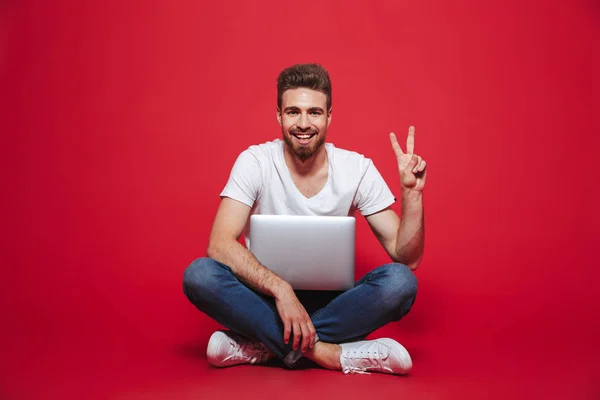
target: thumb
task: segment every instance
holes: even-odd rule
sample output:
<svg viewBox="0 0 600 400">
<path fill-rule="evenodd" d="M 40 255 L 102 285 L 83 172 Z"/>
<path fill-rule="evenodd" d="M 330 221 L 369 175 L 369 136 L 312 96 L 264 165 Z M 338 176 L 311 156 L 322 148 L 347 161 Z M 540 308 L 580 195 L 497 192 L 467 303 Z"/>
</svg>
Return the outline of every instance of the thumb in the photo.
<svg viewBox="0 0 600 400">
<path fill-rule="evenodd" d="M 414 187 L 416 184 L 416 177 L 412 172 L 416 165 L 418 161 L 418 157 L 412 154 L 411 157 L 407 164 L 404 168 L 401 174 L 401 181 L 404 187 Z"/>
<path fill-rule="evenodd" d="M 417 156 L 413 154 L 408 162 L 408 163 L 404 169 L 404 172 L 410 174 L 411 174 L 413 170 L 416 166 L 418 162 L 418 156 Z"/>
</svg>

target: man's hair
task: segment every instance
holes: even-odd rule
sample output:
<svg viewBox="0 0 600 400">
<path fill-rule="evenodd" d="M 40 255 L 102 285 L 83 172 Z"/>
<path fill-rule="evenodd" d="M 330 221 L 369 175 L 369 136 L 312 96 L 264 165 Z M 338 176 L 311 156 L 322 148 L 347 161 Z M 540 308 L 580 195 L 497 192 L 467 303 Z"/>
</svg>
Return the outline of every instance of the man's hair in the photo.
<svg viewBox="0 0 600 400">
<path fill-rule="evenodd" d="M 277 90 L 278 94 L 277 103 L 280 110 L 282 103 L 282 98 L 283 94 L 286 90 L 300 88 L 307 88 L 319 91 L 323 93 L 327 96 L 327 112 L 331 109 L 332 97 L 332 88 L 330 79 L 327 70 L 318 64 L 297 64 L 283 70 L 279 75 L 277 81 Z"/>
</svg>

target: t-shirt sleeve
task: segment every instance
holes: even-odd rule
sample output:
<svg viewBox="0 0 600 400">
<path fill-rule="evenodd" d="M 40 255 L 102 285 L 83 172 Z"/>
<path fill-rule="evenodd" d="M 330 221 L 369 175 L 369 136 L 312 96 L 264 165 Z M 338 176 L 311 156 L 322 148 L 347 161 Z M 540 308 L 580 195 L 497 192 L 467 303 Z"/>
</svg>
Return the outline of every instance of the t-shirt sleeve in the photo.
<svg viewBox="0 0 600 400">
<path fill-rule="evenodd" d="M 373 214 L 386 208 L 393 204 L 396 200 L 395 196 L 394 196 L 383 178 L 375 166 L 369 159 L 367 168 L 359 185 L 356 197 L 356 207 L 362 215 L 366 216 Z"/>
<path fill-rule="evenodd" d="M 228 180 L 223 190 L 220 195 L 221 198 L 228 197 L 241 202 L 252 208 L 260 193 L 262 185 L 262 179 L 260 171 L 260 165 L 257 159 L 250 151 L 246 150 L 239 155 L 232 169 Z"/>
</svg>

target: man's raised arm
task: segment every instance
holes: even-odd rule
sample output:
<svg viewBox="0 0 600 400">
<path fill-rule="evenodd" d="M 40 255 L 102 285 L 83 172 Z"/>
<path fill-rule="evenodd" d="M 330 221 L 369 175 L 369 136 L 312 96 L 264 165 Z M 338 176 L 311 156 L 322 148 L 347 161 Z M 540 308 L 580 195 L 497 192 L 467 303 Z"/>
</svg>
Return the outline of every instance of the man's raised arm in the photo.
<svg viewBox="0 0 600 400">
<path fill-rule="evenodd" d="M 405 264 L 412 270 L 417 269 L 423 255 L 424 247 L 424 223 L 423 192 L 425 185 L 427 170 L 427 162 L 414 153 L 414 143 L 415 129 L 411 126 L 408 133 L 407 142 L 407 150 L 404 154 L 394 133 L 390 134 L 391 143 L 397 160 L 400 177 L 402 194 L 402 221 L 391 207 L 367 217 L 366 218 L 371 228 L 393 261 Z"/>
</svg>

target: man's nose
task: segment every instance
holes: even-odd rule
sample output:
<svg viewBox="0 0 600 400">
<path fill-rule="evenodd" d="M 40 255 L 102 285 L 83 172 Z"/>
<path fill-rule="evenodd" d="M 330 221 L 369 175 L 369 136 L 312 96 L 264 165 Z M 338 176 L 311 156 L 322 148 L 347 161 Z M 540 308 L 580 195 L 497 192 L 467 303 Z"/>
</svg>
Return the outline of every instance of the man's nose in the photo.
<svg viewBox="0 0 600 400">
<path fill-rule="evenodd" d="M 308 115 L 303 113 L 304 114 L 301 114 L 297 124 L 297 127 L 302 130 L 308 129 L 310 126 Z"/>
</svg>

